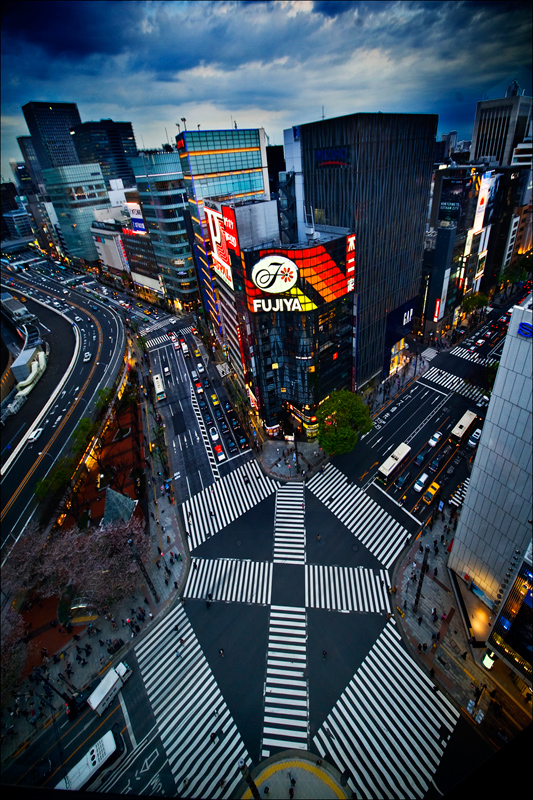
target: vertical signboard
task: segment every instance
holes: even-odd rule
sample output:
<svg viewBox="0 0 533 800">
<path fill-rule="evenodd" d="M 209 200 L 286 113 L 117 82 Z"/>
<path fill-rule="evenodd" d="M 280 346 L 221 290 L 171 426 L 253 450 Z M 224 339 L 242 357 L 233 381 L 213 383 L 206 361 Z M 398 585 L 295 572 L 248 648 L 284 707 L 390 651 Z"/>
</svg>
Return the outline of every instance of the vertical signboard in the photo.
<svg viewBox="0 0 533 800">
<path fill-rule="evenodd" d="M 488 198 L 490 193 L 491 181 L 492 172 L 487 172 L 483 174 L 480 186 L 476 211 L 473 228 L 473 234 L 478 233 L 482 230 Z"/>
<path fill-rule="evenodd" d="M 204 209 L 206 220 L 208 224 L 211 246 L 212 265 L 216 275 L 222 279 L 233 291 L 234 286 L 231 266 L 224 226 L 224 220 L 221 213 L 205 205 Z"/>
<path fill-rule="evenodd" d="M 354 290 L 355 262 L 355 234 L 351 234 L 347 236 L 346 243 L 346 265 L 347 291 L 349 292 Z"/>
<path fill-rule="evenodd" d="M 128 203 L 127 206 L 130 216 L 132 223 L 132 229 L 140 233 L 146 233 L 146 230 L 140 206 L 139 204 L 132 203 Z"/>
</svg>

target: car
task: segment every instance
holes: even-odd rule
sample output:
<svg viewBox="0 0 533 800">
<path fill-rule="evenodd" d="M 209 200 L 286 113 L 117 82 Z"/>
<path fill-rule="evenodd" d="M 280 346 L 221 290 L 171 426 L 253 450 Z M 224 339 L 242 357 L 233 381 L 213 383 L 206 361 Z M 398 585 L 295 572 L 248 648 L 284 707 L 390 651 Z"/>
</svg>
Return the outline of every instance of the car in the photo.
<svg viewBox="0 0 533 800">
<path fill-rule="evenodd" d="M 156 320 L 160 319 L 159 318 L 159 315 L 155 313 L 152 313 L 152 318 Z"/>
<path fill-rule="evenodd" d="M 124 301 L 123 300 L 119 300 L 119 305 L 123 307 L 126 305 Z"/>
<path fill-rule="evenodd" d="M 180 346 L 178 342 L 174 342 L 174 350 L 177 351 L 180 349 Z"/>
<path fill-rule="evenodd" d="M 33 774 L 33 784 L 40 784 L 44 779 L 50 775 L 53 769 L 53 765 L 52 760 L 48 757 L 44 757 L 37 763 L 34 769 Z"/>
<path fill-rule="evenodd" d="M 88 352 L 85 352 L 83 357 L 83 361 L 86 362 L 90 361 L 92 356 L 90 352 L 86 351 Z"/>
<path fill-rule="evenodd" d="M 195 349 L 193 352 L 195 358 L 200 359 L 201 359 L 201 354 L 198 349 Z"/>
<path fill-rule="evenodd" d="M 205 413 L 204 416 L 204 421 L 206 425 L 211 425 L 213 421 L 211 416 L 210 413 Z"/>
<path fill-rule="evenodd" d="M 424 487 L 428 480 L 429 476 L 427 473 L 423 473 L 417 480 L 415 483 L 413 488 L 415 492 L 420 493 Z"/>
<path fill-rule="evenodd" d="M 210 384 L 209 379 L 206 377 L 204 377 L 203 382 L 204 388 L 209 388 Z"/>
<path fill-rule="evenodd" d="M 27 441 L 30 443 L 34 442 L 39 438 L 42 433 L 44 429 L 42 428 L 38 428 L 32 432 L 28 437 Z"/>
<path fill-rule="evenodd" d="M 210 429 L 209 427 L 209 434 L 211 438 L 212 441 L 214 442 L 219 440 L 219 435 L 217 430 L 215 427 L 211 427 Z"/>
<path fill-rule="evenodd" d="M 203 388 L 200 382 L 199 381 L 195 383 L 195 387 L 198 394 L 203 394 Z"/>
<path fill-rule="evenodd" d="M 436 497 L 440 490 L 440 486 L 437 482 L 433 482 L 425 493 L 422 498 L 425 503 L 429 505 Z"/>
<path fill-rule="evenodd" d="M 415 459 L 415 465 L 417 466 L 421 466 L 423 462 L 424 462 L 430 451 L 426 449 L 418 453 L 418 454 Z"/>
<path fill-rule="evenodd" d="M 491 337 L 492 335 L 493 334 L 489 331 L 488 331 L 484 334 L 484 338 L 487 339 Z"/>
<path fill-rule="evenodd" d="M 229 432 L 229 427 L 226 421 L 224 420 L 222 420 L 220 424 L 220 428 L 222 433 L 226 433 Z"/>
<path fill-rule="evenodd" d="M 444 458 L 444 455 L 440 452 L 431 462 L 428 467 L 430 472 L 436 472 L 439 468 Z"/>
<path fill-rule="evenodd" d="M 202 363 L 200 361 L 198 364 L 197 362 L 197 367 L 198 373 L 202 374 L 203 373 L 205 372 L 205 369 Z"/>
<path fill-rule="evenodd" d="M 69 293 L 67 289 L 63 289 L 62 292 L 63 290 L 63 294 L 67 294 Z"/>
<path fill-rule="evenodd" d="M 163 368 L 163 372 L 165 376 L 169 376 L 170 374 L 170 370 L 168 366 L 164 366 Z"/>
<path fill-rule="evenodd" d="M 476 347 L 474 346 L 472 346 L 468 348 L 468 352 L 472 353 L 476 351 Z"/>
<path fill-rule="evenodd" d="M 185 341 L 182 337 L 181 339 L 180 337 L 179 342 L 181 345 L 185 344 Z"/>
<path fill-rule="evenodd" d="M 222 420 L 223 418 L 223 414 L 221 409 L 219 408 L 221 407 L 217 407 L 215 410 L 215 416 L 217 420 Z"/>
<path fill-rule="evenodd" d="M 199 401 L 199 407 L 202 412 L 203 413 L 208 411 L 207 405 L 205 401 L 203 399 Z"/>
<path fill-rule="evenodd" d="M 219 401 L 216 394 L 215 393 L 211 395 L 211 400 L 214 407 L 218 406 L 219 405 Z"/>
<path fill-rule="evenodd" d="M 235 430 L 239 428 L 239 423 L 238 421 L 234 416 L 230 417 L 230 421 L 231 427 Z"/>
<path fill-rule="evenodd" d="M 504 315 L 505 316 L 501 316 L 498 321 L 500 323 L 507 323 L 508 321 L 507 317 Z"/>
<path fill-rule="evenodd" d="M 218 461 L 222 461 L 226 459 L 226 456 L 220 444 L 216 444 L 214 448 L 215 454 L 218 460 Z"/>
<path fill-rule="evenodd" d="M 82 322 L 82 320 L 79 316 L 75 316 L 74 318 L 76 322 Z"/>
<path fill-rule="evenodd" d="M 238 452 L 238 448 L 233 439 L 229 438 L 226 439 L 226 444 L 231 455 L 232 454 Z"/>
<path fill-rule="evenodd" d="M 191 327 L 191 332 L 193 335 L 197 335 L 197 329 L 195 327 Z"/>
<path fill-rule="evenodd" d="M 403 488 L 406 484 L 411 476 L 411 472 L 407 471 L 400 475 L 397 479 L 395 483 L 396 487 L 399 489 L 403 489 Z"/>
<path fill-rule="evenodd" d="M 59 308 L 61 307 L 60 303 L 56 301 L 54 301 L 53 304 L 54 307 Z"/>
<path fill-rule="evenodd" d="M 225 401 L 224 406 L 225 410 L 229 413 L 229 412 L 233 411 L 231 404 L 227 401 Z"/>
<path fill-rule="evenodd" d="M 91 694 L 92 693 L 90 688 L 74 694 L 65 705 L 68 720 L 73 721 L 81 711 L 82 711 L 88 708 L 87 701 Z"/>
<path fill-rule="evenodd" d="M 146 315 L 150 315 L 151 313 L 151 311 L 147 309 L 143 309 L 143 313 Z"/>
<path fill-rule="evenodd" d="M 124 304 L 125 309 L 129 310 L 130 308 L 131 310 L 131 304 L 127 303 Z"/>
<path fill-rule="evenodd" d="M 239 439 L 239 445 L 241 449 L 244 449 L 248 447 L 248 444 L 246 438 L 243 436 L 242 435 Z"/>
<path fill-rule="evenodd" d="M 431 448 L 436 447 L 443 435 L 442 432 L 438 431 L 430 438 L 429 442 L 428 440 L 428 444 Z"/>
<path fill-rule="evenodd" d="M 479 347 L 486 343 L 484 339 L 480 339 L 476 341 L 476 346 Z"/>
<path fill-rule="evenodd" d="M 22 302 L 27 302 L 27 298 L 23 296 L 22 295 L 20 299 L 21 301 Z"/>
<path fill-rule="evenodd" d="M 481 434 L 481 429 L 477 428 L 471 436 L 468 441 L 468 446 L 474 448 L 478 445 Z"/>
<path fill-rule="evenodd" d="M 97 311 L 99 310 L 97 306 L 95 305 L 93 305 L 91 306 L 92 310 Z"/>
<path fill-rule="evenodd" d="M 140 308 L 142 308 L 142 303 L 138 302 L 137 304 L 136 302 L 136 306 Z"/>
</svg>

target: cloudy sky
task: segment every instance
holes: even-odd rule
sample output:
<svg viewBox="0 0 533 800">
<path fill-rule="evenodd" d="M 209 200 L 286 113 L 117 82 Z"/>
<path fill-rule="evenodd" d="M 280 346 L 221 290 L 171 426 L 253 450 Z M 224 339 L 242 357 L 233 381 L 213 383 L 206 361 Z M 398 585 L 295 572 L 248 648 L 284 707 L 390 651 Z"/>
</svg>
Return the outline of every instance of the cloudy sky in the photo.
<svg viewBox="0 0 533 800">
<path fill-rule="evenodd" d="M 239 127 L 264 127 L 272 144 L 283 144 L 283 128 L 322 118 L 357 112 L 406 112 L 439 113 L 439 134 L 457 129 L 459 139 L 470 139 L 477 100 L 501 97 L 513 78 L 531 95 L 531 4 L 524 1 L 473 0 L 445 2 L 393 1 L 279 0 L 193 1 L 158 2 L 96 0 L 2 3 L 2 178 L 10 181 L 9 159 L 22 160 L 15 136 L 28 134 L 20 107 L 28 101 L 72 101 L 78 104 L 82 121 L 106 118 L 132 121 L 138 146 L 157 147 L 174 138 L 183 117 L 189 129 L 229 128 L 235 120 Z"/>
</svg>

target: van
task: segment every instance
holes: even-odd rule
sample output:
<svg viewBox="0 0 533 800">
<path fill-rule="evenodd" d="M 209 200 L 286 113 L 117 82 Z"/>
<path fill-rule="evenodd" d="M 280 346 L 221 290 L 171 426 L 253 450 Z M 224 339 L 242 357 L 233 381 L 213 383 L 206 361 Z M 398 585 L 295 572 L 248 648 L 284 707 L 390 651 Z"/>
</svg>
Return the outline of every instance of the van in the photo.
<svg viewBox="0 0 533 800">
<path fill-rule="evenodd" d="M 191 373 L 192 380 L 195 382 L 198 381 L 198 373 L 194 370 L 192 370 Z"/>
<path fill-rule="evenodd" d="M 481 429 L 476 429 L 468 441 L 468 446 L 474 448 L 478 445 L 481 434 Z"/>
<path fill-rule="evenodd" d="M 413 488 L 415 492 L 420 493 L 427 482 L 427 481 L 429 477 L 428 473 L 423 473 L 418 479 L 415 483 Z"/>
</svg>

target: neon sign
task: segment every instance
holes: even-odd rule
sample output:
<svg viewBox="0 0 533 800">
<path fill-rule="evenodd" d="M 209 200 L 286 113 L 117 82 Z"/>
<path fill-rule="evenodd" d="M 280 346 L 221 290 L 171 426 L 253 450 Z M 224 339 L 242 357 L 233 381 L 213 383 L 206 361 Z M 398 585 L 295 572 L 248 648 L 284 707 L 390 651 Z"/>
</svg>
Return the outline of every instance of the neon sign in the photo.
<svg viewBox="0 0 533 800">
<path fill-rule="evenodd" d="M 253 267 L 251 277 L 252 281 L 257 288 L 267 293 L 276 294 L 290 290 L 296 284 L 298 277 L 298 267 L 292 260 L 280 255 L 268 255 L 262 259 Z"/>
</svg>

